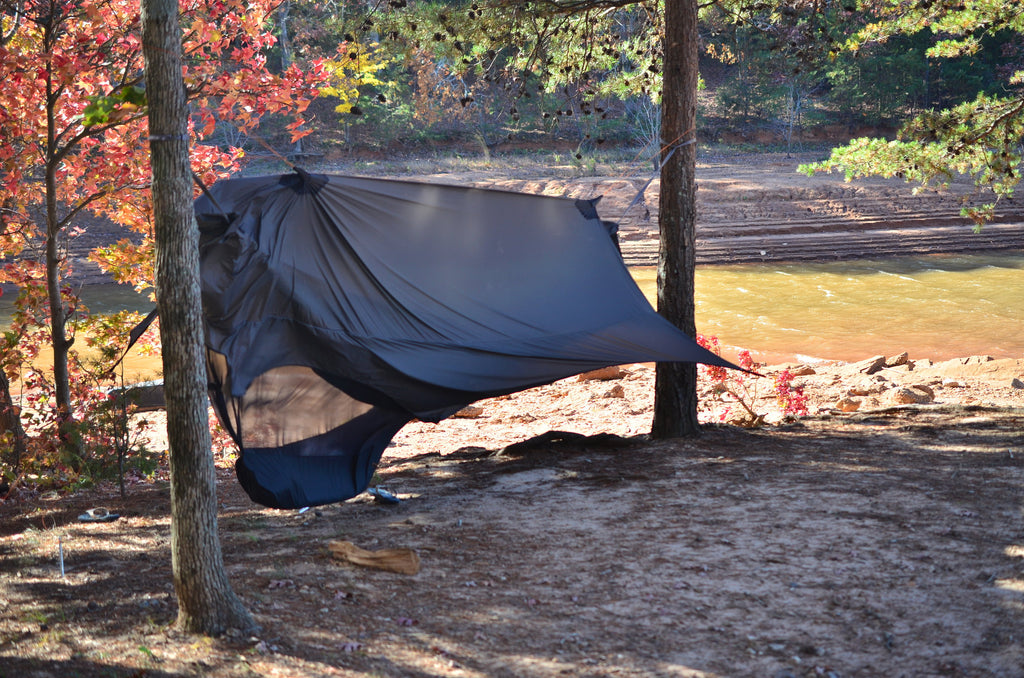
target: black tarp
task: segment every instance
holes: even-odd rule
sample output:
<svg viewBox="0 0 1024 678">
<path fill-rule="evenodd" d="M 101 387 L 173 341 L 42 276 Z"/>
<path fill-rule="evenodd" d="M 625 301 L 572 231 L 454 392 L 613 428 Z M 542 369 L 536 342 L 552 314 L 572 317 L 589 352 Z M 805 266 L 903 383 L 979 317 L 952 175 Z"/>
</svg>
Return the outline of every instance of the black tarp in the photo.
<svg viewBox="0 0 1024 678">
<path fill-rule="evenodd" d="M 220 181 L 195 202 L 200 236 L 204 314 L 212 397 L 218 416 L 242 449 L 236 473 L 252 499 L 267 506 L 289 508 L 341 501 L 363 491 L 392 436 L 411 419 L 438 421 L 480 398 L 513 392 L 607 365 L 655 361 L 681 361 L 728 365 L 656 314 L 630 276 L 615 244 L 615 226 L 598 218 L 593 202 L 451 186 L 300 173 Z"/>
</svg>

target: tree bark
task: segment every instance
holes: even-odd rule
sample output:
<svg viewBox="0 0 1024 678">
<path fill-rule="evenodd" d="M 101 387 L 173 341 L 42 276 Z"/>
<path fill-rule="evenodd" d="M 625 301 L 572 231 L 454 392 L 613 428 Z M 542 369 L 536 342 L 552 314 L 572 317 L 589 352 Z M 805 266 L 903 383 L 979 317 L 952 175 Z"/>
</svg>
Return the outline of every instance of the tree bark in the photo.
<svg viewBox="0 0 1024 678">
<path fill-rule="evenodd" d="M 50 317 L 51 344 L 53 355 L 54 392 L 58 413 L 58 432 L 63 448 L 71 455 L 69 460 L 75 469 L 80 465 L 82 450 L 80 440 L 73 432 L 74 422 L 72 418 L 70 386 L 69 355 L 73 340 L 67 336 L 67 317 L 62 296 L 62 268 L 64 264 L 64 256 L 59 245 L 64 226 L 58 214 L 57 170 L 62 160 L 57 141 L 57 109 L 60 99 L 60 94 L 53 81 L 52 71 L 53 65 L 49 61 L 46 74 L 46 109 L 47 139 L 45 173 L 45 210 L 46 230 L 45 253 L 45 271 Z M 53 26 L 47 26 L 44 31 L 44 44 L 49 48 L 53 48 L 57 41 Z"/>
<path fill-rule="evenodd" d="M 47 234 L 45 246 L 45 267 L 46 281 L 50 311 L 51 339 L 53 359 L 55 399 L 62 418 L 70 417 L 71 408 L 70 395 L 69 352 L 73 341 L 67 337 L 67 318 L 61 293 L 62 281 L 61 270 L 64 262 L 60 247 L 60 236 L 62 232 L 57 215 L 56 180 L 55 176 L 56 168 L 48 164 L 46 175 L 46 192 L 45 203 L 47 227 Z"/>
<path fill-rule="evenodd" d="M 192 182 L 188 151 L 186 96 L 182 76 L 181 38 L 177 0 L 142 0 L 142 29 L 148 102 L 156 256 L 156 285 L 161 334 L 171 475 L 171 535 L 172 567 L 179 608 L 177 624 L 184 631 L 217 635 L 230 628 L 252 630 L 256 625 L 231 588 L 225 572 L 217 529 L 215 475 L 208 424 L 205 364 L 202 329 L 197 228 L 192 205 Z"/>
<path fill-rule="evenodd" d="M 278 13 L 278 18 L 280 29 L 279 45 L 281 52 L 281 66 L 282 72 L 287 71 L 292 64 L 292 58 L 288 28 L 288 23 L 290 16 L 291 0 L 285 0 L 280 6 Z M 302 138 L 296 140 L 293 148 L 293 152 L 297 158 L 302 155 L 303 151 Z M 296 162 L 301 162 L 301 159 L 297 159 Z"/>
<path fill-rule="evenodd" d="M 12 469 L 17 470 L 26 451 L 26 435 L 20 420 L 20 408 L 16 406 L 10 392 L 10 382 L 0 365 L 0 434 L 7 433 L 11 435 L 10 457 L 6 461 Z"/>
<path fill-rule="evenodd" d="M 661 128 L 662 156 L 659 227 L 658 312 L 690 336 L 695 336 L 694 287 L 696 208 L 696 100 L 698 67 L 697 0 L 670 0 L 665 3 L 665 31 Z M 651 437 L 660 438 L 691 436 L 699 433 L 697 414 L 696 365 L 691 363 L 659 363 L 656 372 L 654 416 Z"/>
</svg>

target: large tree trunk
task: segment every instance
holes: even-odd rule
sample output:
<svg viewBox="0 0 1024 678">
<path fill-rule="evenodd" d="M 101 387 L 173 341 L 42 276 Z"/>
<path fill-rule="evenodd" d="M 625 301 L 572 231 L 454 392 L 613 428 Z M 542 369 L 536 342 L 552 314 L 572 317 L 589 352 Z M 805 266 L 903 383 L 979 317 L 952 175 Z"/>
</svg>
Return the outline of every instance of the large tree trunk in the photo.
<svg viewBox="0 0 1024 678">
<path fill-rule="evenodd" d="M 217 528 L 215 475 L 208 424 L 205 364 L 202 331 L 197 227 L 192 206 L 192 183 L 188 152 L 186 97 L 182 77 L 181 44 L 177 0 L 142 0 L 142 24 L 149 116 L 156 257 L 156 284 L 161 334 L 171 472 L 171 542 L 173 575 L 179 605 L 178 626 L 188 632 L 218 634 L 229 628 L 252 629 L 256 625 L 231 588 L 224 569 Z"/>
<path fill-rule="evenodd" d="M 663 165 L 661 173 L 659 216 L 660 236 L 658 282 L 658 310 L 664 317 L 691 336 L 696 336 L 694 308 L 695 231 L 696 225 L 696 100 L 698 69 L 697 5 L 695 0 L 670 0 L 665 3 L 665 33 L 661 132 Z M 656 438 L 691 436 L 698 433 L 696 382 L 696 365 L 689 363 L 659 363 L 656 373 L 654 416 L 651 435 Z"/>
</svg>

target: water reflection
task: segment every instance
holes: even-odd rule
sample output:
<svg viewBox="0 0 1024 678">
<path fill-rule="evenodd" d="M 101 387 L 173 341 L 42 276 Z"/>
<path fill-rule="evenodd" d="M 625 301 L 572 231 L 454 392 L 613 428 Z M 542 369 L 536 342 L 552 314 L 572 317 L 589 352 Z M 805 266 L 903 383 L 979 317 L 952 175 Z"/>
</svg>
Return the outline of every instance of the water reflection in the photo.
<svg viewBox="0 0 1024 678">
<path fill-rule="evenodd" d="M 1001 357 L 1024 357 L 1024 256 L 994 255 L 937 256 L 814 264 L 768 264 L 699 267 L 695 294 L 698 332 L 718 336 L 723 344 L 751 349 L 764 360 L 817 359 L 855 360 L 882 353 L 893 354 L 908 350 L 912 357 L 942 359 L 979 354 Z M 652 267 L 633 271 L 642 288 L 653 300 L 656 270 Z"/>
<path fill-rule="evenodd" d="M 139 294 L 129 285 L 110 283 L 104 284 L 83 286 L 80 291 L 81 298 L 92 315 L 102 315 L 111 314 L 121 310 L 132 310 L 147 314 L 156 304 L 149 299 L 148 292 Z M 4 285 L 0 290 L 0 327 L 6 327 L 10 324 L 18 289 L 14 286 Z"/>
<path fill-rule="evenodd" d="M 146 314 L 156 305 L 144 294 L 138 294 L 131 286 L 115 284 L 86 285 L 81 291 L 84 302 L 92 315 L 102 315 L 109 314 L 122 310 L 132 310 Z M 126 356 L 122 364 L 123 374 L 127 383 L 159 378 L 162 368 L 160 356 L 144 355 L 136 348 Z M 0 328 L 7 329 L 11 321 L 17 289 L 11 286 L 4 286 L 0 298 Z M 88 347 L 86 342 L 79 338 L 75 344 L 75 349 L 81 352 L 87 360 L 97 358 L 98 350 Z M 44 347 L 35 361 L 36 366 L 52 369 L 52 353 Z"/>
</svg>

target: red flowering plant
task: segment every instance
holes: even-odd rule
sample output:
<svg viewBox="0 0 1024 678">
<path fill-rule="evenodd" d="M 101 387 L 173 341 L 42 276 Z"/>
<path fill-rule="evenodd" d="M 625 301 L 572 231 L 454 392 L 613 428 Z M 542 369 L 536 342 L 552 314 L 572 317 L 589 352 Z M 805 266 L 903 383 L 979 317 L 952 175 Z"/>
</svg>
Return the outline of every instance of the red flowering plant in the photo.
<svg viewBox="0 0 1024 678">
<path fill-rule="evenodd" d="M 776 400 L 784 417 L 788 419 L 808 415 L 807 397 L 802 386 L 793 386 L 794 375 L 786 368 L 774 377 L 774 385 Z"/>
<path fill-rule="evenodd" d="M 767 399 L 763 394 L 766 377 L 757 372 L 765 366 L 755 361 L 748 350 L 740 350 L 738 354 L 738 364 L 745 372 L 727 369 L 723 367 L 702 365 L 701 372 L 711 383 L 711 395 L 721 404 L 712 412 L 712 420 L 731 423 L 746 427 L 764 426 L 767 412 L 759 411 L 761 403 Z M 786 369 L 774 377 L 772 387 L 775 401 L 784 420 L 808 414 L 807 399 L 802 387 L 793 385 L 793 375 Z M 703 347 L 717 354 L 722 353 L 718 337 L 698 335 L 697 342 Z"/>
</svg>

